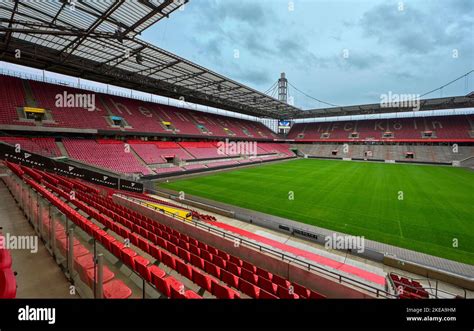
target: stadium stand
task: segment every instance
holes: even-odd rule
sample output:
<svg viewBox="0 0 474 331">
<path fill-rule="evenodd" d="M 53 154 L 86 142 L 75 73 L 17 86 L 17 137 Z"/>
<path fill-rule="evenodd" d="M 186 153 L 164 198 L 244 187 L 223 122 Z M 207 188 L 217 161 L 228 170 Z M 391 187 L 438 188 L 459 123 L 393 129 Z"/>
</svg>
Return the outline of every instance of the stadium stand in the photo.
<svg viewBox="0 0 474 331">
<path fill-rule="evenodd" d="M 349 144 L 345 146 L 342 143 L 338 144 L 332 143 L 314 143 L 312 144 L 294 144 L 291 146 L 306 155 L 327 158 L 351 158 L 363 160 L 392 160 L 408 162 L 452 163 L 454 161 L 462 161 L 474 157 L 474 147 L 467 145 L 461 145 L 454 149 L 452 145 L 420 145 L 412 144 L 408 145 L 402 144 L 384 144 L 376 145 L 372 143 L 364 144 Z M 347 153 L 343 152 L 346 146 Z"/>
<path fill-rule="evenodd" d="M 417 142 L 466 141 L 474 141 L 473 131 L 474 115 L 457 115 L 455 116 L 441 116 L 392 119 L 349 121 L 306 123 L 296 123 L 291 129 L 287 137 L 289 139 L 293 139 L 297 141 L 332 142 L 340 142 L 363 141 L 369 140 L 376 141 L 396 141 L 400 142 L 407 141 Z"/>
<path fill-rule="evenodd" d="M 7 166 L 26 183 L 57 207 L 78 226 L 101 243 L 126 265 L 142 276 L 144 280 L 153 284 L 160 293 L 170 298 L 199 298 L 200 296 L 190 290 L 183 291 L 184 285 L 172 276 L 165 278 L 160 268 L 146 257 L 151 256 L 183 277 L 187 278 L 206 291 L 218 298 L 230 298 L 248 297 L 257 299 L 280 298 L 324 298 L 324 296 L 300 285 L 289 281 L 215 247 L 195 239 L 114 202 L 111 196 L 105 197 L 100 194 L 99 190 L 67 178 L 7 162 Z M 130 297 L 131 293 L 123 282 L 117 279 L 113 280 L 113 274 L 108 271 L 104 273 L 108 280 L 104 286 L 104 297 Z M 91 284 L 91 257 L 81 249 L 74 249 L 80 256 L 75 256 L 75 262 L 83 272 L 86 283 Z M 114 238 L 130 239 L 131 247 L 125 247 L 123 241 Z M 72 187 L 77 192 L 74 199 L 68 193 Z M 71 205 L 88 215 L 89 219 L 77 212 Z"/>
<path fill-rule="evenodd" d="M 11 125 L 35 125 L 39 127 L 47 127 L 81 129 L 91 129 L 109 131 L 122 131 L 160 134 L 210 137 L 230 137 L 246 139 L 273 139 L 278 137 L 271 130 L 261 123 L 242 119 L 227 117 L 221 115 L 206 113 L 143 101 L 82 90 L 63 85 L 58 85 L 0 75 L 0 82 L 0 124 Z M 58 107 L 56 103 L 57 95 L 74 94 L 94 95 L 95 111 L 77 107 Z M 26 106 L 43 108 L 46 112 L 42 121 L 36 121 L 25 119 L 20 109 Z M 31 97 L 27 98 L 25 90 L 31 91 Z M 120 120 L 114 123 L 114 118 Z"/>
</svg>

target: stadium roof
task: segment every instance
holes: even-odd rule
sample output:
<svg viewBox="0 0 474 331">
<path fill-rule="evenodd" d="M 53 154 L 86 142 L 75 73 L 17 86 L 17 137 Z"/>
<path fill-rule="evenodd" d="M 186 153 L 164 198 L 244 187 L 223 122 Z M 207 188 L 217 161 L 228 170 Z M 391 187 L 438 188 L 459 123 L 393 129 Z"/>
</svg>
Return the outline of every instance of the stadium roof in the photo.
<svg viewBox="0 0 474 331">
<path fill-rule="evenodd" d="M 184 5 L 189 0 L 140 0 L 136 1 L 114 0 L 103 0 L 99 1 L 83 0 L 18 1 L 0 1 L 0 59 L 6 61 L 59 73 L 179 99 L 182 98 L 186 101 L 259 117 L 282 118 L 292 118 L 303 114 L 301 110 L 209 70 L 141 40 L 137 36 L 148 27 L 166 17 Z M 21 57 L 15 56 L 17 49 L 21 51 Z"/>
<path fill-rule="evenodd" d="M 315 109 L 304 111 L 304 114 L 295 116 L 293 119 L 313 118 L 357 115 L 391 113 L 402 112 L 412 112 L 414 107 L 384 107 L 380 104 L 371 104 L 351 106 L 335 107 Z M 426 99 L 420 100 L 420 103 L 418 111 L 431 110 L 452 109 L 467 108 L 474 107 L 474 91 L 465 96 L 446 97 L 442 98 Z"/>
</svg>

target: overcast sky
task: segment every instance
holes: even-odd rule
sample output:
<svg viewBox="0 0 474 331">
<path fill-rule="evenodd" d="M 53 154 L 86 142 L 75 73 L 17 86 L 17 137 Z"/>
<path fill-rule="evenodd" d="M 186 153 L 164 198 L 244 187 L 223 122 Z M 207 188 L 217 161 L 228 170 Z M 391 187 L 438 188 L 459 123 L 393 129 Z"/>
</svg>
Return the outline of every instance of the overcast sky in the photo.
<svg viewBox="0 0 474 331">
<path fill-rule="evenodd" d="M 380 95 L 391 91 L 395 93 L 422 94 L 442 85 L 474 68 L 474 0 L 414 0 L 408 1 L 372 0 L 368 1 L 350 0 L 345 1 L 333 0 L 324 1 L 316 0 L 191 0 L 182 11 L 177 11 L 142 34 L 143 39 L 203 66 L 262 91 L 267 90 L 278 78 L 281 72 L 285 72 L 291 84 L 312 96 L 339 105 L 349 105 L 380 102 Z M 429 95 L 435 97 L 454 95 L 463 95 L 474 90 L 474 73 L 468 80 L 462 79 L 451 86 Z M 304 108 L 317 108 L 325 106 L 305 97 L 290 87 L 296 106 Z M 236 50 L 240 56 L 234 57 Z"/>
</svg>

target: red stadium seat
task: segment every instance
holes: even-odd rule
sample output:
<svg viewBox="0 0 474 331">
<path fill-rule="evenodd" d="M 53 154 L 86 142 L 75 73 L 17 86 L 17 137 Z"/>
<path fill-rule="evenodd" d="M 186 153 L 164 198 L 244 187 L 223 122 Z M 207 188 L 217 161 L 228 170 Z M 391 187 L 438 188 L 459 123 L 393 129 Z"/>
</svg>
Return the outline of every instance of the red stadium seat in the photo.
<svg viewBox="0 0 474 331">
<path fill-rule="evenodd" d="M 169 267 L 175 270 L 176 268 L 176 259 L 168 253 L 164 251 L 162 251 L 161 254 L 162 262 Z"/>
<path fill-rule="evenodd" d="M 141 256 L 135 256 L 134 259 L 135 270 L 147 281 L 149 282 L 151 281 L 151 277 L 150 272 L 147 266 L 151 263 L 147 259 Z"/>
<path fill-rule="evenodd" d="M 123 248 L 121 251 L 121 258 L 124 263 L 133 269 L 135 268 L 134 257 L 137 256 L 137 253 L 131 249 L 129 248 Z"/>
<path fill-rule="evenodd" d="M 260 290 L 261 289 L 245 280 L 241 279 L 240 278 L 239 285 L 239 290 L 251 297 L 255 299 L 257 299 L 259 298 Z"/>
<path fill-rule="evenodd" d="M 233 290 L 217 283 L 213 283 L 213 285 L 211 293 L 219 299 L 236 299 L 240 298 L 239 294 Z"/>
<path fill-rule="evenodd" d="M 273 283 L 269 280 L 264 278 L 265 277 L 259 277 L 258 280 L 258 286 L 265 290 L 266 291 L 272 294 L 276 294 L 277 293 L 278 285 L 277 285 Z"/>
<path fill-rule="evenodd" d="M 221 269 L 219 267 L 212 263 L 208 261 L 205 261 L 205 271 L 213 276 L 217 278 L 220 278 L 220 273 Z"/>
<path fill-rule="evenodd" d="M 185 296 L 186 299 L 201 299 L 203 298 L 196 293 L 192 291 L 188 290 L 189 291 L 186 291 L 184 296 Z"/>
<path fill-rule="evenodd" d="M 103 266 L 103 284 L 104 284 L 112 280 L 115 276 L 115 275 L 107 266 Z M 91 268 L 86 271 L 86 282 L 90 288 L 94 289 L 94 268 Z M 96 272 L 95 274 L 97 280 L 98 272 L 98 268 L 95 268 Z"/>
<path fill-rule="evenodd" d="M 273 275 L 272 279 L 273 283 L 274 283 L 286 289 L 289 288 L 289 287 L 291 284 L 289 281 L 278 275 L 274 274 Z"/>
<path fill-rule="evenodd" d="M 247 269 L 242 268 L 241 271 L 241 277 L 247 281 L 255 285 L 257 285 L 258 280 L 258 276 L 256 275 L 251 271 L 250 271 Z"/>
<path fill-rule="evenodd" d="M 161 262 L 161 250 L 157 247 L 153 245 L 150 245 L 149 248 L 149 254 L 153 257 L 158 261 Z"/>
<path fill-rule="evenodd" d="M 273 294 L 270 293 L 264 290 L 261 290 L 259 294 L 259 299 L 279 299 L 278 297 Z"/>
<path fill-rule="evenodd" d="M 179 273 L 185 277 L 189 279 L 192 279 L 192 269 L 190 265 L 186 264 L 180 260 L 176 260 L 176 268 L 178 272 Z"/>
<path fill-rule="evenodd" d="M 191 258 L 190 260 L 191 264 L 201 269 L 204 269 L 204 260 L 198 256 L 191 254 Z"/>
<path fill-rule="evenodd" d="M 294 293 L 289 293 L 291 292 L 288 288 L 284 288 L 280 286 L 278 286 L 277 291 L 277 295 L 279 298 L 286 299 L 298 299 L 299 297 L 298 295 Z"/>
<path fill-rule="evenodd" d="M 17 288 L 15 276 L 13 271 L 9 268 L 3 268 L 5 269 L 0 269 L 0 299 L 14 299 L 16 296 Z"/>
<path fill-rule="evenodd" d="M 241 273 L 241 268 L 236 265 L 236 264 L 229 262 L 227 264 L 227 271 L 228 271 L 233 274 L 240 277 Z"/>
<path fill-rule="evenodd" d="M 195 283 L 204 289 L 210 293 L 213 285 L 213 283 L 216 283 L 216 281 L 210 277 L 203 274 L 199 272 L 193 272 L 193 282 Z"/>
<path fill-rule="evenodd" d="M 246 261 L 242 261 L 242 268 L 246 269 L 250 271 L 255 274 L 256 272 L 256 267 L 251 263 Z"/>
<path fill-rule="evenodd" d="M 150 274 L 150 280 L 154 285 L 156 281 L 156 278 L 164 278 L 166 274 L 164 271 L 157 266 L 156 265 L 152 265 L 148 267 Z"/>
<path fill-rule="evenodd" d="M 104 298 L 109 299 L 125 299 L 129 298 L 132 294 L 132 293 L 131 289 L 126 286 L 121 280 L 115 279 L 104 284 L 103 288 Z"/>
<path fill-rule="evenodd" d="M 221 275 L 220 279 L 224 282 L 230 286 L 235 287 L 233 288 L 238 288 L 239 282 L 239 277 L 233 274 L 228 271 L 221 269 Z"/>
</svg>

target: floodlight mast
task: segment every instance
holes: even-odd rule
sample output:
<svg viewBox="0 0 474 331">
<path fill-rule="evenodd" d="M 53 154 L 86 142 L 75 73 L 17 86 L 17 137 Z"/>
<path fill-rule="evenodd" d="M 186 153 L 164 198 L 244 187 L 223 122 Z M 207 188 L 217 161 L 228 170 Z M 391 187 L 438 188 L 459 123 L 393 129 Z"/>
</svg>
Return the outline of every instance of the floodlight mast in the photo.
<svg viewBox="0 0 474 331">
<path fill-rule="evenodd" d="M 278 81 L 278 100 L 285 103 L 288 103 L 288 81 L 286 78 L 286 77 L 285 73 L 281 73 L 281 76 Z"/>
</svg>

